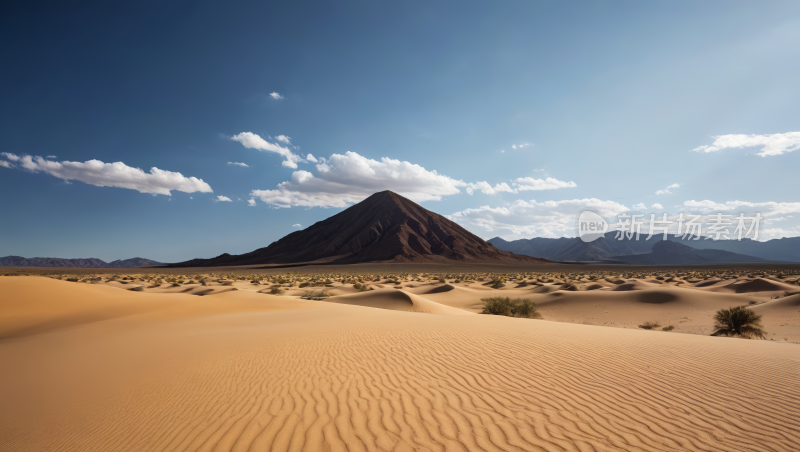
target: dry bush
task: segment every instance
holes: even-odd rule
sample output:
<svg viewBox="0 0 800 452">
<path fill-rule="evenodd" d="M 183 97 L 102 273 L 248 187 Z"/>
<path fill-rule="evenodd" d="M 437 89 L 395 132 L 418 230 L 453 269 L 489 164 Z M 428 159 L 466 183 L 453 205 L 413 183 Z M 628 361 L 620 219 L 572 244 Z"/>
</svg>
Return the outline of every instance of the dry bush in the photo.
<svg viewBox="0 0 800 452">
<path fill-rule="evenodd" d="M 762 316 L 747 308 L 747 306 L 739 306 L 728 309 L 722 309 L 718 311 L 715 316 L 715 331 L 711 336 L 737 336 L 748 339 L 756 338 L 765 339 L 765 332 L 762 327 L 761 320 Z"/>
<path fill-rule="evenodd" d="M 506 297 L 491 297 L 480 300 L 484 302 L 483 314 L 496 315 L 500 315 L 512 317 L 537 318 L 542 318 L 537 309 L 536 303 L 528 299 L 519 298 L 513 299 Z"/>
<path fill-rule="evenodd" d="M 642 329 L 651 330 L 659 327 L 660 323 L 656 321 L 652 322 L 649 321 L 637 326 Z"/>
<path fill-rule="evenodd" d="M 301 297 L 301 299 L 314 300 L 321 300 L 332 296 L 332 295 L 321 290 L 316 292 L 315 291 L 311 291 L 309 292 L 305 295 Z"/>
</svg>

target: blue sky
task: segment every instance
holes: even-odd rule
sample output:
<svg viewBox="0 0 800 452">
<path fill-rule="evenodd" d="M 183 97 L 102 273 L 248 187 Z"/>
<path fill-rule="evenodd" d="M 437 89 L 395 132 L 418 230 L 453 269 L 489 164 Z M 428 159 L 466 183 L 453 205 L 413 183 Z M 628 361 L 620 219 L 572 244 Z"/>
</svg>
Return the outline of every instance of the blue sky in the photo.
<svg viewBox="0 0 800 452">
<path fill-rule="evenodd" d="M 400 192 L 484 237 L 574 236 L 574 217 L 581 207 L 594 207 L 609 215 L 622 212 L 757 211 L 766 216 L 762 239 L 800 235 L 800 204 L 796 183 L 800 159 L 800 2 L 465 2 L 174 2 L 131 5 L 5 7 L 0 17 L 3 100 L 0 104 L 0 209 L 0 255 L 115 259 L 139 256 L 168 262 L 250 251 L 332 215 L 373 192 L 388 189 Z"/>
</svg>

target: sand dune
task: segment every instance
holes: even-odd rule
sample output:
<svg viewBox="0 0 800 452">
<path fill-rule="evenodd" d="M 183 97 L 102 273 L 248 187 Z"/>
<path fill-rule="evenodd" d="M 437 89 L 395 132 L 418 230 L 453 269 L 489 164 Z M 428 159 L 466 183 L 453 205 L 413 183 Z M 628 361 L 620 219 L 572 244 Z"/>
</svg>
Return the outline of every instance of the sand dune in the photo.
<svg viewBox="0 0 800 452">
<path fill-rule="evenodd" d="M 134 299 L 143 305 L 165 303 L 164 307 L 0 340 L 0 451 L 84 451 L 415 450 L 678 451 L 783 451 L 800 449 L 800 373 L 796 345 L 479 315 L 434 315 L 261 294 L 251 289 L 206 296 L 137 292 L 37 278 L 0 277 L 4 325 L 17 327 L 74 313 L 117 306 Z M 555 316 L 555 311 L 627 296 L 624 309 L 721 306 L 742 295 L 695 292 L 709 299 L 688 300 L 681 288 L 664 288 L 676 298 L 659 303 L 645 302 L 656 290 L 571 292 L 561 291 L 539 295 L 543 311 Z M 421 296 L 389 288 L 334 299 L 407 306 L 422 303 Z M 755 310 L 789 312 L 800 304 L 796 296 L 761 304 Z M 483 291 L 455 286 L 430 297 Z"/>
<path fill-rule="evenodd" d="M 3 278 L 2 293 L 0 300 L 0 340 L 45 332 L 114 318 L 167 309 L 189 302 L 190 298 L 182 297 L 153 295 L 144 298 L 139 294 L 113 288 L 94 285 L 67 283 L 44 278 Z"/>
<path fill-rule="evenodd" d="M 715 286 L 708 290 L 720 292 L 745 293 L 771 293 L 794 292 L 800 291 L 800 287 L 795 286 L 781 282 L 759 278 L 751 279 L 735 280 L 727 284 Z"/>
<path fill-rule="evenodd" d="M 457 315 L 471 315 L 471 312 L 440 304 L 417 295 L 402 290 L 394 289 L 379 289 L 371 291 L 334 297 L 325 300 L 332 303 L 346 304 L 399 311 L 403 311 L 427 313 Z"/>
</svg>

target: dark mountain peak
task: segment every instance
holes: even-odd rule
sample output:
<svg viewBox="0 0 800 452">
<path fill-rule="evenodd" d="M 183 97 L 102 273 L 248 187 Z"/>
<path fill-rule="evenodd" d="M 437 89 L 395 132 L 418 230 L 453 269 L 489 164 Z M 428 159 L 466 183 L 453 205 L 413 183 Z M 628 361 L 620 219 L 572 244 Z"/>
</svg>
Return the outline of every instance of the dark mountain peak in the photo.
<svg viewBox="0 0 800 452">
<path fill-rule="evenodd" d="M 466 230 L 451 220 L 428 210 L 408 199 L 391 191 L 381 191 L 340 212 L 301 231 L 293 232 L 268 246 L 246 254 L 188 261 L 173 266 L 208 266 L 311 263 L 335 263 L 342 264 L 385 261 L 405 262 L 454 261 L 535 262 L 543 260 L 502 251 Z"/>
</svg>

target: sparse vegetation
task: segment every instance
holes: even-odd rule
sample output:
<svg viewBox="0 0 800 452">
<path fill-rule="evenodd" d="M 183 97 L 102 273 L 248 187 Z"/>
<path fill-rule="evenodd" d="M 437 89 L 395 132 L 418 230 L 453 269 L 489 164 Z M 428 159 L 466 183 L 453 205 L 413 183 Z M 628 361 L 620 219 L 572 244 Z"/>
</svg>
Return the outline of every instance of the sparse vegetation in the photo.
<svg viewBox="0 0 800 452">
<path fill-rule="evenodd" d="M 505 286 L 505 282 L 503 278 L 499 277 L 493 277 L 491 281 L 491 287 L 494 289 L 499 289 Z"/>
<path fill-rule="evenodd" d="M 669 325 L 662 328 L 663 331 L 672 331 L 675 327 L 673 325 Z"/>
<path fill-rule="evenodd" d="M 761 316 L 743 305 L 727 309 L 722 309 L 717 312 L 715 316 L 715 331 L 711 336 L 723 336 L 734 337 L 736 336 L 748 339 L 758 338 L 765 339 L 765 334 L 761 322 Z"/>
<path fill-rule="evenodd" d="M 508 316 L 510 317 L 541 318 L 537 308 L 536 303 L 528 299 L 520 298 L 512 299 L 509 297 L 491 297 L 480 300 L 484 302 L 483 314 Z"/>
<path fill-rule="evenodd" d="M 311 291 L 309 292 L 305 295 L 301 297 L 302 299 L 313 300 L 322 300 L 326 298 L 331 297 L 332 295 L 321 290 L 319 291 Z"/>
<path fill-rule="evenodd" d="M 272 295 L 281 295 L 281 294 L 283 290 L 278 286 L 272 286 L 269 292 Z"/>
<path fill-rule="evenodd" d="M 352 286 L 356 289 L 363 292 L 363 291 L 374 290 L 369 287 L 363 284 L 359 283 L 356 283 Z"/>
<path fill-rule="evenodd" d="M 652 322 L 650 321 L 645 322 L 645 323 L 638 325 L 639 328 L 647 330 L 651 330 L 659 327 L 660 323 L 656 321 Z"/>
</svg>

